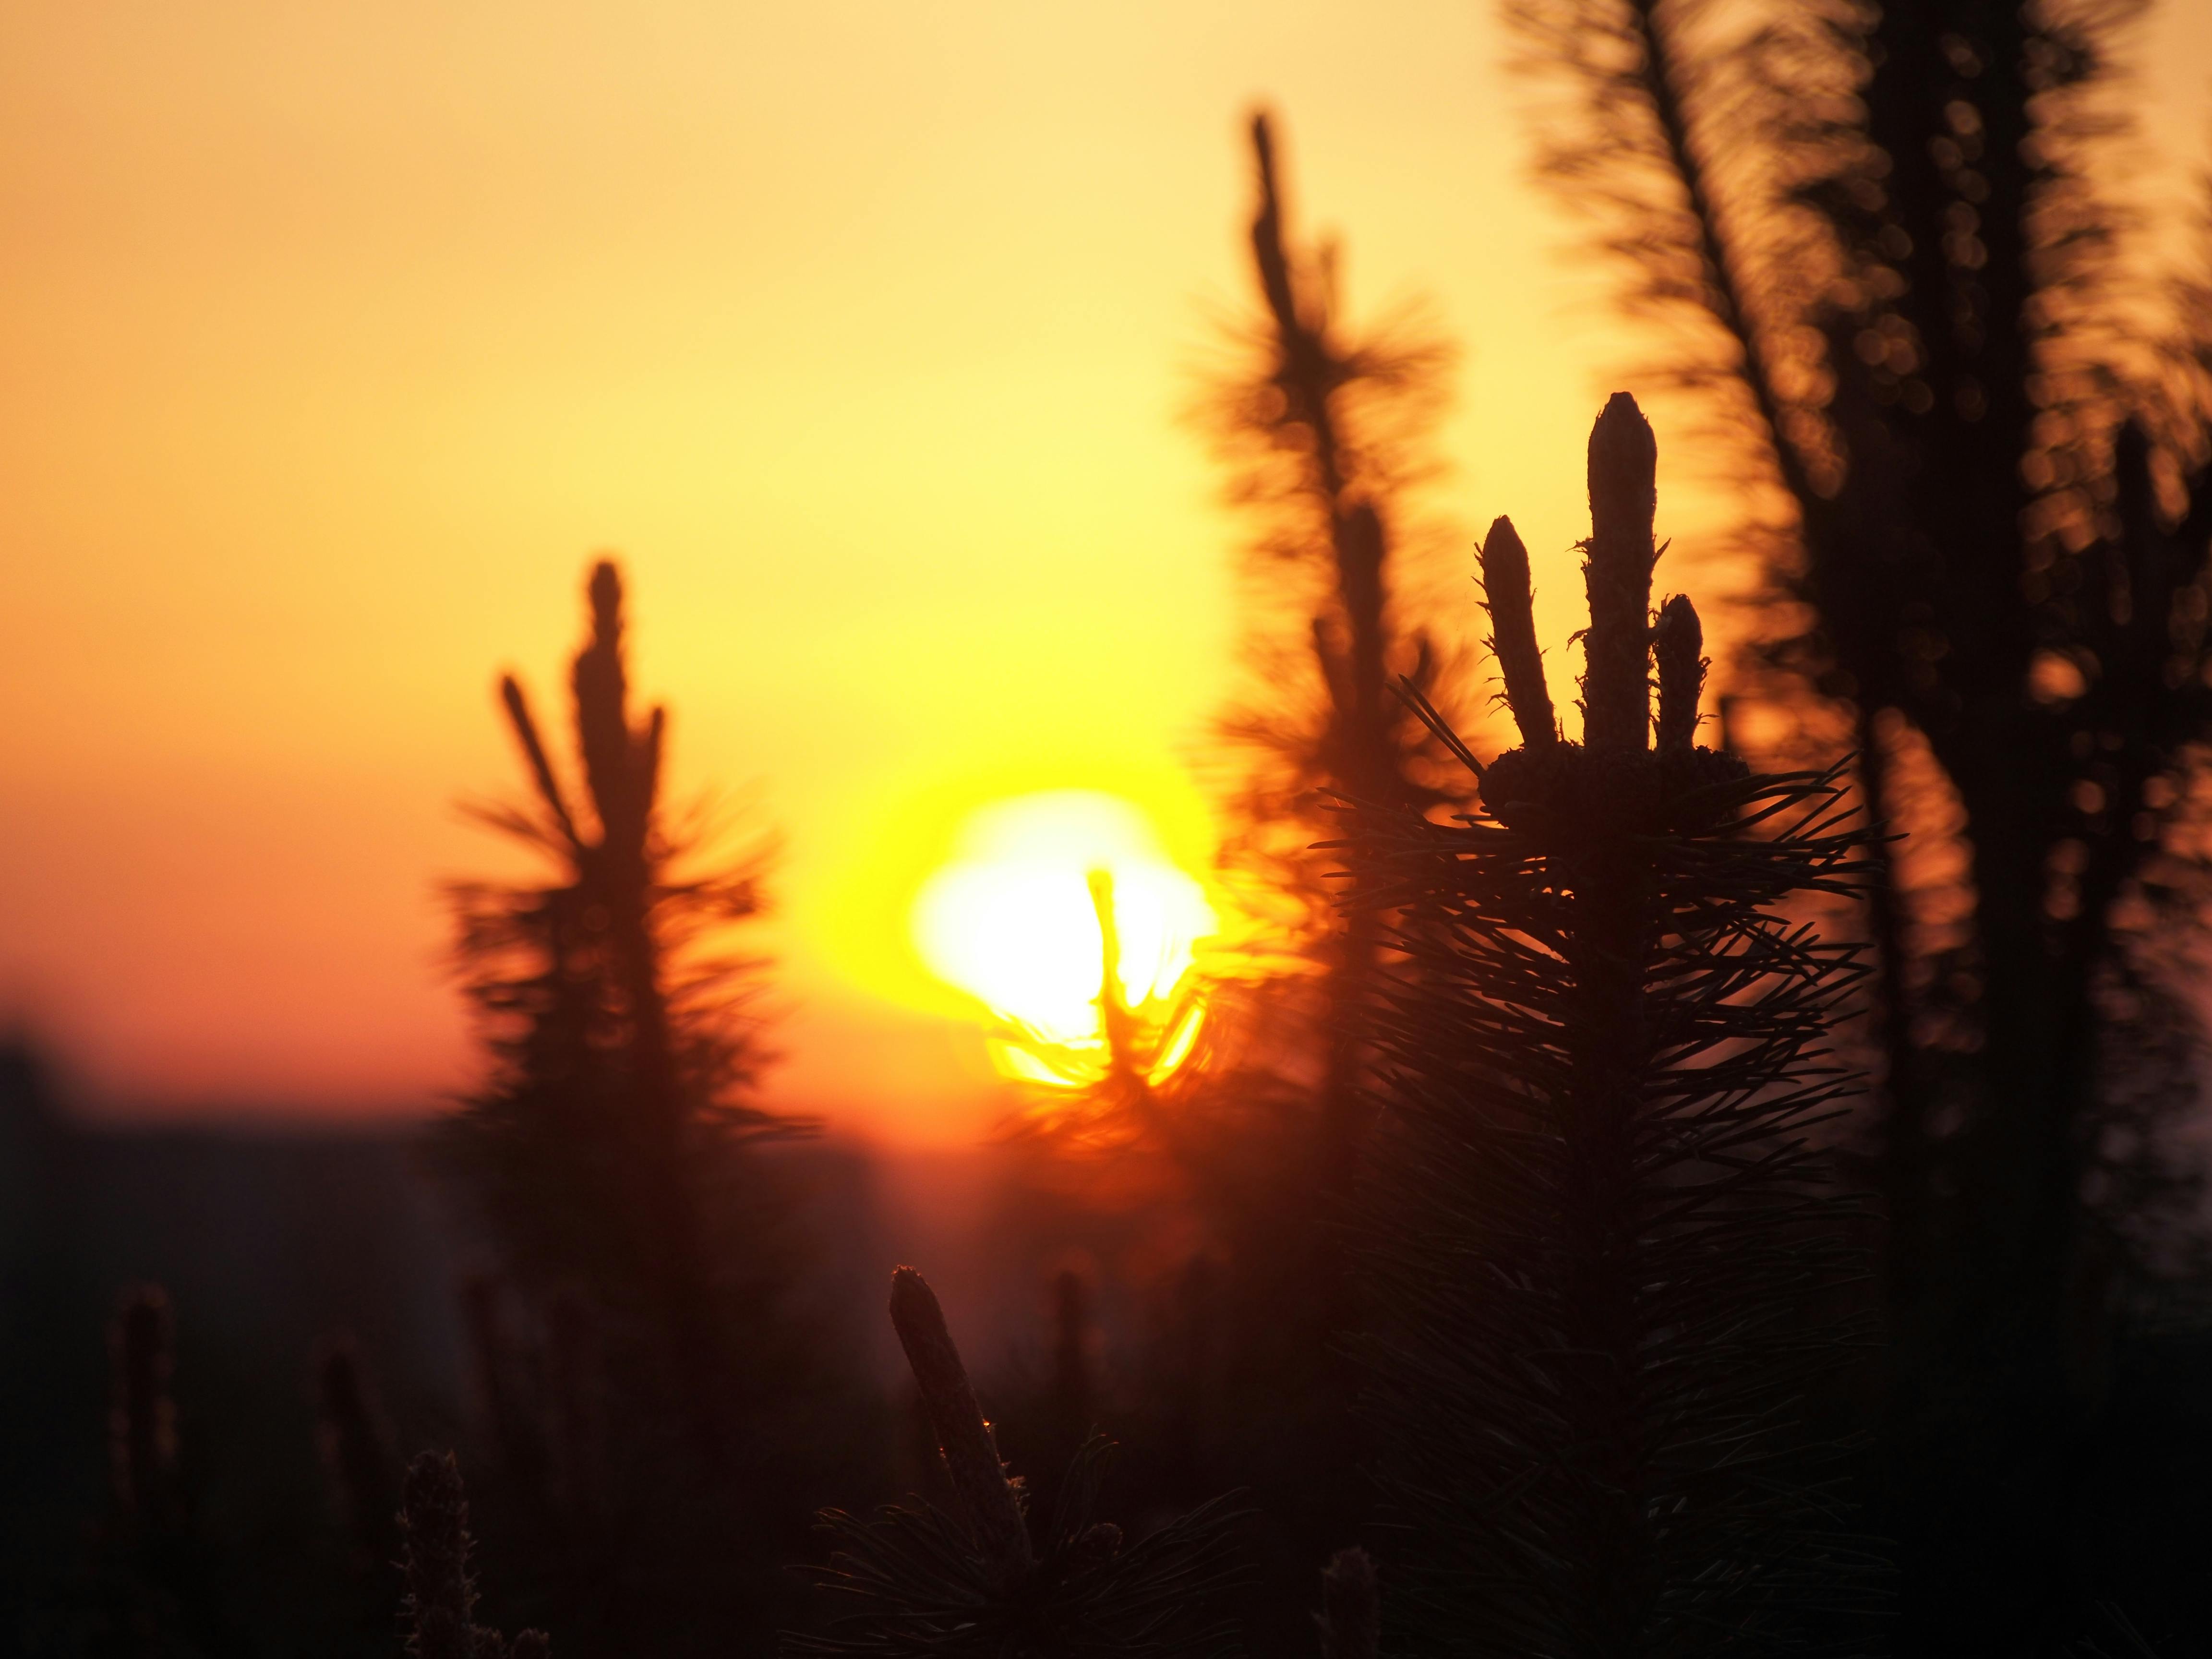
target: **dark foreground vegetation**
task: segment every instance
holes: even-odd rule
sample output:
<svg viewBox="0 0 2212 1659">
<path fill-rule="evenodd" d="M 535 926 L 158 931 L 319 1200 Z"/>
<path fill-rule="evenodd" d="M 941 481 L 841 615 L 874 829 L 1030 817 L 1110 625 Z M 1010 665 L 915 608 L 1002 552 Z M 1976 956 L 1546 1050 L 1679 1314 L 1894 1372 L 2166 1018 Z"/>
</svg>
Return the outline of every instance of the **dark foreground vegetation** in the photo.
<svg viewBox="0 0 2212 1659">
<path fill-rule="evenodd" d="M 398 1654 L 451 1659 L 785 1651 L 795 1656 L 1561 1656 L 2199 1653 L 2212 1641 L 2212 1311 L 2190 1125 L 2200 1115 L 2212 526 L 2212 278 L 2122 290 L 2108 180 L 2123 8 L 1933 0 L 1910 7 L 1514 0 L 1547 112 L 1548 171 L 1592 213 L 1637 311 L 1674 320 L 1650 385 L 1741 487 L 1758 579 L 1738 653 L 1716 668 L 1659 525 L 1656 436 L 1635 398 L 1615 394 L 1591 428 L 1576 695 L 1537 647 L 1528 550 L 1504 517 L 1480 542 L 1480 612 L 1435 580 L 1452 547 L 1419 507 L 1445 353 L 1405 326 L 1363 332 L 1346 318 L 1332 255 L 1296 235 L 1276 133 L 1255 122 L 1254 310 L 1202 410 L 1251 519 L 1253 696 L 1224 720 L 1224 876 L 1250 897 L 1236 949 L 1206 964 L 1206 1040 L 1181 1066 L 1118 989 L 1112 884 L 1100 879 L 1102 1048 L 1021 1106 L 971 1218 L 1000 1312 L 980 1341 L 895 1248 L 860 1160 L 758 1104 L 765 964 L 726 951 L 773 890 L 769 845 L 670 801 L 668 715 L 633 696 L 619 569 L 596 564 L 557 730 L 512 678 L 499 688 L 527 793 L 482 815 L 541 858 L 536 881 L 454 889 L 458 971 L 486 1045 L 482 1085 L 422 1144 L 101 1135 L 70 1126 L 27 1054 L 5 1072 L 0 1376 L 8 1642 L 64 1655 Z"/>
</svg>

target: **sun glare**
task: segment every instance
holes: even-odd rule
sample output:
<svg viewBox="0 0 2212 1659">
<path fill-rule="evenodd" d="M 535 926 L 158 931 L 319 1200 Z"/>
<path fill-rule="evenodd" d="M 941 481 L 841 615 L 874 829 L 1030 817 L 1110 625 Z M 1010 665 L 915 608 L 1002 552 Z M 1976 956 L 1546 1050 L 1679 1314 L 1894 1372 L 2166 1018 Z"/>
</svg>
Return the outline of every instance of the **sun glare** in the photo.
<svg viewBox="0 0 2212 1659">
<path fill-rule="evenodd" d="M 1119 937 L 1119 988 L 1123 1006 L 1138 1009 L 1169 999 L 1192 965 L 1194 945 L 1214 931 L 1215 916 L 1198 882 L 1169 859 L 1145 813 L 1127 800 L 1091 791 L 1063 790 L 1000 801 L 975 812 L 961 830 L 952 860 L 924 883 L 912 910 L 912 938 L 930 970 L 1047 1042 L 1083 1046 L 1100 1039 L 1103 941 L 1092 891 L 1094 872 L 1110 876 L 1112 913 Z"/>
</svg>

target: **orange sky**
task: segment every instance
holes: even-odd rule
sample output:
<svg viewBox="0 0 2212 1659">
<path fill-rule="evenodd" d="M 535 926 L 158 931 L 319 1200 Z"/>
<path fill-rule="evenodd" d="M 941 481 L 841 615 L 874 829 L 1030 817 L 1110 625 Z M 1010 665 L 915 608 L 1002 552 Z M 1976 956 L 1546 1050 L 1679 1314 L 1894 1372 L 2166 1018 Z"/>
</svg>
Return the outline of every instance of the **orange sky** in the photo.
<svg viewBox="0 0 2212 1659">
<path fill-rule="evenodd" d="M 881 967 L 900 930 L 878 913 L 969 805 L 1028 787 L 1122 788 L 1170 812 L 1171 837 L 1204 838 L 1177 769 L 1230 684 L 1231 523 L 1200 446 L 1174 422 L 1213 309 L 1243 301 L 1241 113 L 1263 96 L 1285 115 L 1302 216 L 1346 234 L 1355 307 L 1420 293 L 1464 350 L 1437 505 L 1471 527 L 1510 509 L 1541 557 L 1563 632 L 1581 442 L 1624 343 L 1558 255 L 1565 231 L 1522 181 L 1525 151 L 1483 5 L 830 0 L 786 8 L 689 3 L 35 0 L 0 9 L 0 1004 L 53 1036 L 99 1099 L 136 1109 L 418 1109 L 469 1076 L 467 1034 L 440 959 L 436 879 L 506 862 L 452 807 L 516 779 L 489 696 L 495 670 L 515 665 L 549 698 L 579 627 L 578 580 L 593 549 L 618 549 L 634 580 L 637 680 L 674 705 L 678 781 L 749 789 L 787 842 L 775 939 L 791 1003 L 777 1099 L 902 1136 L 967 1134 L 989 1109 L 969 1027 L 900 994 Z M 2148 54 L 2154 130 L 2193 151 L 2212 63 L 2212 6 L 2170 3 Z M 1662 512 L 1678 535 L 1716 519 L 1674 489 Z"/>
</svg>

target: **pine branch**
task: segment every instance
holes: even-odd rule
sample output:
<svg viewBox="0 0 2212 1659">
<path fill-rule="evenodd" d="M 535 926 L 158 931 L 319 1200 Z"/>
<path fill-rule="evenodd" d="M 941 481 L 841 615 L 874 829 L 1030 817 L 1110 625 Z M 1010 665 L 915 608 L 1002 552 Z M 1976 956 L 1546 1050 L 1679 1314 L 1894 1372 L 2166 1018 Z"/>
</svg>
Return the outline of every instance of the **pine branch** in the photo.
<svg viewBox="0 0 2212 1659">
<path fill-rule="evenodd" d="M 1839 769 L 1766 778 L 1692 742 L 1701 663 L 1695 611 L 1678 597 L 1650 627 L 1653 447 L 1633 402 L 1617 395 L 1592 437 L 1586 742 L 1535 742 L 1493 760 L 1482 777 L 1483 812 L 1450 825 L 1368 812 L 1379 903 L 1403 919 L 1392 942 L 1404 956 L 1378 1038 L 1393 1108 L 1368 1200 L 1369 1255 L 1386 1304 L 1376 1407 L 1408 1557 L 1400 1616 L 1415 1645 L 1457 1653 L 1607 1658 L 1709 1651 L 1728 1631 L 1733 1652 L 1850 1643 L 1851 1630 L 1820 1610 L 1864 1601 L 1874 1576 L 1863 1549 L 1834 1532 L 1796 1401 L 1847 1354 L 1853 1335 L 1814 1310 L 1858 1270 L 1813 1131 L 1856 1086 L 1827 1053 L 1826 1030 L 1862 975 L 1853 947 L 1826 943 L 1778 908 L 1804 891 L 1856 892 L 1868 877 L 1864 835 L 1843 811 Z M 1512 639 L 1527 628 L 1525 589 L 1491 583 L 1493 630 Z M 1662 696 L 1661 747 L 1650 746 L 1653 647 Z M 1509 696 L 1536 707 L 1541 675 Z"/>
<path fill-rule="evenodd" d="M 807 1125 L 767 1113 L 746 1097 L 771 1057 L 760 1040 L 762 963 L 704 953 L 699 943 L 710 928 L 762 909 L 760 854 L 715 868 L 697 860 L 702 830 L 672 818 L 661 799 L 666 724 L 663 709 L 635 723 L 629 708 L 623 579 L 614 564 L 597 562 L 586 582 L 589 632 L 570 674 L 577 751 L 592 810 L 588 825 L 571 809 L 521 687 L 507 678 L 501 696 L 544 811 L 480 814 L 551 857 L 551 878 L 534 885 L 463 884 L 451 889 L 459 933 L 456 952 L 491 1052 L 494 1074 L 467 1109 L 441 1127 L 445 1149 L 474 1182 L 502 1234 L 517 1279 L 536 1291 L 576 1281 L 643 1316 L 683 1395 L 678 1408 L 708 1462 L 726 1455 L 734 1357 L 727 1324 L 766 1279 L 766 1261 L 740 1259 L 718 1243 L 704 1188 L 736 1175 L 745 1142 L 804 1132 Z M 744 1242 L 757 1258 L 766 1242 L 757 1228 Z"/>
<path fill-rule="evenodd" d="M 1686 753 L 1694 746 L 1698 707 L 1708 664 L 1701 653 L 1704 635 L 1698 617 L 1686 596 L 1678 595 L 1667 601 L 1654 628 L 1653 650 L 1659 684 L 1658 744 L 1662 752 Z"/>
<path fill-rule="evenodd" d="M 998 1581 L 1011 1583 L 1024 1576 L 1036 1565 L 1024 1522 L 1020 1488 L 1006 1476 L 988 1422 L 984 1418 L 933 1293 L 917 1271 L 902 1266 L 893 1275 L 890 1312 L 939 1441 L 939 1449 L 970 1530 Z"/>
<path fill-rule="evenodd" d="M 1547 685 L 1533 617 L 1533 596 L 1528 553 L 1508 517 L 1496 519 L 1480 549 L 1480 570 L 1493 630 L 1490 647 L 1499 665 L 1505 687 L 1505 696 L 1526 748 L 1540 749 L 1557 741 L 1557 720 Z"/>
<path fill-rule="evenodd" d="M 585 844 L 569 810 L 527 702 L 526 695 L 519 682 L 511 675 L 501 678 L 500 688 L 502 703 L 540 794 L 569 849 L 580 852 Z"/>
<path fill-rule="evenodd" d="M 1018 1480 L 1008 1478 L 933 1294 L 915 1270 L 901 1267 L 893 1276 L 891 1316 L 920 1388 L 956 1498 L 956 1515 L 927 1504 L 884 1508 L 866 1520 L 830 1510 L 819 1517 L 836 1551 L 818 1582 L 847 1605 L 823 1634 L 786 1634 L 784 1653 L 823 1659 L 1212 1659 L 1236 1650 L 1234 1630 L 1207 1617 L 1208 1603 L 1239 1579 L 1230 1553 L 1231 1513 L 1220 1500 L 1176 1518 L 1132 1545 L 1115 1525 L 1093 1518 L 1111 1443 L 1095 1435 L 1074 1458 L 1050 1518 L 1033 1538 Z"/>
<path fill-rule="evenodd" d="M 2192 906 L 2160 907 L 2185 787 L 2212 724 L 2203 623 L 2212 438 L 2203 390 L 2212 323 L 2200 283 L 2130 290 L 2130 215 L 2106 185 L 2131 168 L 2127 35 L 2145 12 L 2140 3 L 1805 0 L 1747 11 L 1690 0 L 1516 0 L 1536 59 L 1574 88 L 1554 177 L 1593 210 L 1628 310 L 1689 326 L 1671 380 L 1720 397 L 1748 476 L 1778 478 L 1788 499 L 1752 538 L 1763 574 L 1741 672 L 1799 721 L 1814 753 L 1860 750 L 1869 812 L 1910 830 L 1867 907 L 1881 972 L 1873 1030 L 1886 1053 L 1875 1176 L 1884 1198 L 1893 1376 L 1888 1471 L 1917 1583 L 1918 1644 L 2022 1645 L 2049 1639 L 2077 1532 L 2075 1443 L 2050 1425 L 2077 1419 L 2104 1336 L 2083 1334 L 2082 1285 L 2106 1279 L 2105 1245 L 2123 1240 L 2121 1277 L 2142 1295 L 2192 1248 L 2179 1218 L 2202 1158 L 2177 1126 L 2197 1094 L 2202 1026 L 2175 972 L 2203 924 Z M 2128 1170 L 2107 1150 L 2149 1140 L 2161 1152 Z"/>
<path fill-rule="evenodd" d="M 466 1529 L 467 1503 L 453 1455 L 425 1451 L 414 1458 L 406 1473 L 399 1523 L 405 1591 L 403 1610 L 408 1650 L 416 1659 L 544 1659 L 549 1646 L 544 1632 L 525 1630 L 510 1644 L 496 1631 L 475 1624 L 477 1589 L 470 1559 L 473 1543 Z"/>
<path fill-rule="evenodd" d="M 1644 749 L 1649 738 L 1648 608 L 1652 568 L 1656 557 L 1653 526 L 1656 506 L 1656 438 L 1632 398 L 1624 392 L 1614 393 L 1594 425 L 1589 444 L 1589 496 L 1592 526 L 1584 569 L 1590 620 L 1586 641 L 1585 744 L 1590 749 Z"/>
</svg>

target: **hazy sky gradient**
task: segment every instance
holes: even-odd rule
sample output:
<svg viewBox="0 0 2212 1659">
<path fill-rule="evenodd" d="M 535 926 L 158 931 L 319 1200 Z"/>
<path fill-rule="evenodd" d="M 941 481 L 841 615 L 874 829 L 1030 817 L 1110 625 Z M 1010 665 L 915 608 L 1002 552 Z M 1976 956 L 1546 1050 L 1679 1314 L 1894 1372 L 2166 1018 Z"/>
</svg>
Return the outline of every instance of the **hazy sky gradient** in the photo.
<svg viewBox="0 0 2212 1659">
<path fill-rule="evenodd" d="M 1218 313 L 1244 302 L 1245 112 L 1263 98 L 1282 112 L 1301 217 L 1345 234 L 1356 310 L 1419 294 L 1463 350 L 1437 505 L 1470 531 L 1509 509 L 1534 550 L 1554 630 L 1565 633 L 1581 444 L 1600 397 L 1634 353 L 1560 252 L 1570 233 L 1530 189 L 1504 45 L 1481 0 L 1384 5 L 815 2 L 805 6 L 394 0 L 168 5 L 94 3 L 0 8 L 0 1004 L 50 1033 L 103 1100 L 142 1109 L 417 1109 L 469 1077 L 467 1030 L 441 963 L 441 877 L 514 867 L 453 805 L 517 784 L 490 687 L 512 665 L 550 706 L 580 624 L 580 577 L 594 550 L 617 549 L 633 580 L 636 683 L 673 705 L 677 781 L 743 792 L 783 835 L 784 1102 L 898 1133 L 964 1134 L 988 1110 L 972 1035 L 897 968 L 896 888 L 924 870 L 963 807 L 1024 787 L 1129 788 L 1203 841 L 1176 772 L 1235 678 L 1231 574 L 1239 537 L 1200 441 L 1175 422 Z M 2193 157 L 2212 61 L 2212 7 L 2169 4 L 2148 57 L 2154 127 Z M 1719 520 L 1670 478 L 1662 519 L 1678 536 Z"/>
</svg>

